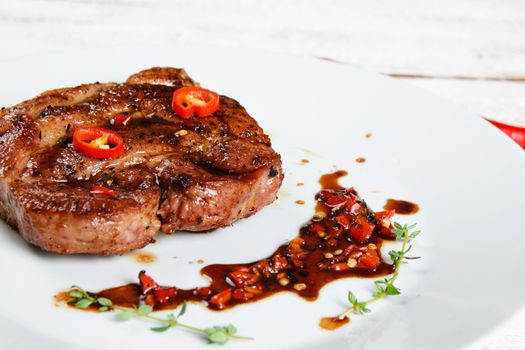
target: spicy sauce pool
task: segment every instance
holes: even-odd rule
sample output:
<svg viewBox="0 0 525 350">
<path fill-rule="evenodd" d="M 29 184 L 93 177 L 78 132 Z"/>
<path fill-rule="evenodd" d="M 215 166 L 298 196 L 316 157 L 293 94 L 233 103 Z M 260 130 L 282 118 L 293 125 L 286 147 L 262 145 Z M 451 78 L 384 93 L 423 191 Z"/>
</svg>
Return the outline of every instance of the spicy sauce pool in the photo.
<svg viewBox="0 0 525 350">
<path fill-rule="evenodd" d="M 215 310 L 223 310 L 240 304 L 254 302 L 280 292 L 289 292 L 311 301 L 316 299 L 322 287 L 333 280 L 349 277 L 367 277 L 387 275 L 393 273 L 393 266 L 382 260 L 380 250 L 384 239 L 393 239 L 390 219 L 395 212 L 391 210 L 374 212 L 369 209 L 353 188 L 343 188 L 337 180 L 346 175 L 347 171 L 339 171 L 321 176 L 320 183 L 323 189 L 314 196 L 317 201 L 316 213 L 299 231 L 299 235 L 288 243 L 278 247 L 274 253 L 265 259 L 248 263 L 207 265 L 200 272 L 211 280 L 210 285 L 187 289 L 180 289 L 175 286 L 163 286 L 142 270 L 139 275 L 139 283 L 110 288 L 93 294 L 111 299 L 114 305 L 127 306 L 137 306 L 142 303 L 153 306 L 155 310 L 173 309 L 185 301 L 194 302 L 204 302 L 208 308 Z"/>
</svg>

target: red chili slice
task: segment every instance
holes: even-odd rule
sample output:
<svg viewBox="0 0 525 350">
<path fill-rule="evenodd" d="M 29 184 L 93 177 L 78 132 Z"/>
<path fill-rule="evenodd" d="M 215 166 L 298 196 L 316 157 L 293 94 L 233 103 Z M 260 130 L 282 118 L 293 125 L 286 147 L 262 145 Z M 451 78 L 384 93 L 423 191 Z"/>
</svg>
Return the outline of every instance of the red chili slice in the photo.
<svg viewBox="0 0 525 350">
<path fill-rule="evenodd" d="M 356 203 L 353 203 L 351 207 L 348 208 L 351 214 L 356 215 L 358 215 L 362 207 L 359 203 L 355 202 Z"/>
<path fill-rule="evenodd" d="M 147 294 L 151 291 L 155 289 L 159 288 L 159 283 L 155 282 L 153 278 L 146 274 L 146 273 L 143 269 L 139 274 L 139 281 L 143 296 Z"/>
<path fill-rule="evenodd" d="M 359 243 L 363 243 L 367 241 L 369 239 L 373 232 L 375 225 L 370 223 L 365 219 L 367 218 L 360 217 L 359 216 L 357 220 L 358 224 L 357 226 L 352 226 L 350 229 L 350 235 L 352 239 Z"/>
<path fill-rule="evenodd" d="M 326 200 L 335 195 L 335 194 L 334 190 L 324 189 L 320 191 L 318 195 L 318 199 L 322 201 L 326 202 Z"/>
<path fill-rule="evenodd" d="M 374 214 L 377 221 L 382 222 L 383 220 L 392 218 L 395 213 L 395 210 L 389 210 L 385 211 L 375 212 Z"/>
<path fill-rule="evenodd" d="M 346 263 L 336 263 L 330 267 L 331 270 L 336 271 L 346 271 L 350 269 L 349 265 Z"/>
<path fill-rule="evenodd" d="M 238 289 L 234 289 L 234 292 L 233 290 L 232 295 L 233 299 L 238 300 L 243 300 L 245 297 L 245 291 L 243 289 L 237 288 Z"/>
<path fill-rule="evenodd" d="M 119 127 L 126 126 L 130 123 L 131 119 L 131 116 L 126 114 L 121 113 L 117 113 L 114 118 L 110 121 L 112 125 Z"/>
<path fill-rule="evenodd" d="M 251 284 L 255 283 L 259 280 L 260 276 L 245 271 L 239 270 L 235 271 L 232 271 L 228 276 L 231 280 L 237 287 L 241 287 L 245 285 L 246 284 Z"/>
<path fill-rule="evenodd" d="M 340 196 L 335 196 L 328 198 L 325 203 L 327 206 L 332 207 L 337 207 L 344 203 L 346 200 L 344 197 Z"/>
<path fill-rule="evenodd" d="M 388 211 L 375 212 L 374 214 L 377 222 L 380 223 L 380 231 L 379 233 L 381 237 L 388 239 L 395 239 L 395 234 L 391 232 L 392 224 L 390 220 L 395 213 L 395 210 L 386 210 Z"/>
<path fill-rule="evenodd" d="M 262 287 L 260 285 L 256 285 L 254 286 L 246 286 L 245 285 L 244 290 L 250 294 L 258 295 L 263 293 Z"/>
<path fill-rule="evenodd" d="M 124 140 L 114 131 L 99 127 L 81 127 L 76 129 L 73 136 L 73 146 L 78 152 L 90 157 L 102 159 L 117 157 L 124 153 Z"/>
<path fill-rule="evenodd" d="M 183 87 L 176 90 L 173 95 L 172 106 L 173 111 L 182 118 L 189 118 L 193 116 L 202 117 L 207 117 L 211 115 L 219 109 L 219 95 L 212 91 L 198 87 Z"/>
<path fill-rule="evenodd" d="M 348 216 L 347 214 L 339 214 L 335 219 L 339 225 L 344 226 L 342 227 L 347 228 L 350 226 L 351 220 Z"/>
<path fill-rule="evenodd" d="M 169 287 L 165 288 L 161 288 L 153 289 L 153 295 L 155 296 L 156 300 L 160 302 L 161 303 L 166 303 L 171 299 L 176 297 L 177 293 L 177 288 L 173 287 Z"/>
<path fill-rule="evenodd" d="M 213 306 L 218 309 L 223 309 L 227 303 L 231 300 L 232 294 L 232 292 L 231 287 L 220 292 L 215 295 L 209 300 L 209 304 Z"/>
<path fill-rule="evenodd" d="M 93 194 L 101 194 L 109 196 L 112 196 L 116 195 L 116 191 L 113 190 L 109 188 L 102 186 L 92 186 L 90 190 L 90 193 Z"/>
<path fill-rule="evenodd" d="M 201 296 L 204 297 L 208 297 L 212 295 L 213 293 L 213 291 L 208 287 L 200 287 L 196 288 L 196 293 Z"/>
<path fill-rule="evenodd" d="M 321 224 L 317 223 L 313 223 L 309 225 L 309 230 L 312 232 L 317 233 L 326 230 L 324 226 Z"/>
<path fill-rule="evenodd" d="M 365 268 L 373 270 L 376 269 L 380 262 L 380 258 L 375 250 L 369 250 L 363 254 L 358 260 L 358 267 Z"/>
<path fill-rule="evenodd" d="M 279 255 L 275 255 L 273 258 L 273 267 L 276 271 L 280 271 L 284 269 L 288 266 L 288 262 L 286 258 Z"/>
</svg>

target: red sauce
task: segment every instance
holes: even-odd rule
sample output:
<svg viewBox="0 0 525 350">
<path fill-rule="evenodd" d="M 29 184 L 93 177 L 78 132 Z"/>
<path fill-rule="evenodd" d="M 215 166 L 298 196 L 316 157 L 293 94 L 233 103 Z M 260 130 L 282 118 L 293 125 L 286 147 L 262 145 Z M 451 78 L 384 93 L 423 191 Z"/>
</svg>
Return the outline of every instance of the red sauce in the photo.
<svg viewBox="0 0 525 350">
<path fill-rule="evenodd" d="M 346 170 L 332 173 L 321 176 L 320 181 L 323 188 L 315 197 L 318 202 L 315 216 L 301 228 L 297 237 L 280 247 L 269 257 L 255 262 L 232 264 L 216 264 L 203 267 L 201 273 L 209 278 L 211 282 L 208 286 L 190 289 L 179 289 L 175 287 L 161 287 L 150 277 L 143 272 L 139 275 L 141 284 L 132 284 L 103 290 L 94 294 L 111 299 L 115 305 L 136 306 L 142 301 L 153 306 L 155 310 L 174 309 L 184 301 L 197 302 L 205 301 L 210 309 L 221 310 L 245 303 L 254 302 L 280 292 L 289 292 L 311 301 L 317 299 L 321 287 L 334 280 L 349 277 L 361 277 L 384 276 L 393 272 L 393 267 L 382 260 L 379 250 L 384 239 L 393 239 L 390 228 L 383 226 L 385 212 L 373 213 L 358 196 L 353 188 L 345 189 L 338 183 L 338 179 L 347 174 Z M 324 320 L 323 325 L 328 328 L 343 324 L 349 320 Z"/>
<path fill-rule="evenodd" d="M 327 330 L 335 330 L 345 325 L 350 322 L 350 319 L 346 316 L 340 319 L 337 315 L 336 317 L 325 317 L 320 319 L 319 326 L 324 329 Z"/>
<path fill-rule="evenodd" d="M 149 264 L 155 262 L 157 259 L 155 255 L 151 253 L 145 252 L 141 252 L 143 253 L 135 253 L 134 256 L 136 262 L 143 264 Z"/>
<path fill-rule="evenodd" d="M 339 184 L 339 178 L 346 176 L 348 172 L 344 170 L 335 171 L 337 172 L 322 175 L 319 180 L 319 182 L 321 186 L 321 188 L 326 189 L 342 190 L 345 188 Z"/>
<path fill-rule="evenodd" d="M 419 210 L 419 206 L 416 204 L 408 201 L 392 199 L 387 199 L 387 203 L 382 207 L 386 210 L 395 210 L 396 214 L 409 215 L 417 213 Z"/>
</svg>

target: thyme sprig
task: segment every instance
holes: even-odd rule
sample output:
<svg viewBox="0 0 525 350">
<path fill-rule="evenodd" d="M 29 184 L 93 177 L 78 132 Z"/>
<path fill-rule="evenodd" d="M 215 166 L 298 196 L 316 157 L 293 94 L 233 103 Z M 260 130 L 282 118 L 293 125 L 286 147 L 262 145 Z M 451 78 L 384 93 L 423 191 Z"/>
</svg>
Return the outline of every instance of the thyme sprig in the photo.
<svg viewBox="0 0 525 350">
<path fill-rule="evenodd" d="M 417 224 L 407 225 L 402 225 L 396 222 L 395 222 L 391 231 L 395 236 L 397 241 L 402 241 L 402 245 L 400 250 L 393 250 L 388 253 L 394 266 L 394 272 L 390 277 L 374 281 L 375 290 L 372 295 L 372 298 L 365 301 L 359 301 L 351 291 L 348 292 L 348 300 L 351 305 L 348 309 L 338 316 L 341 320 L 352 313 L 364 314 L 371 311 L 368 307 L 368 305 L 388 296 L 392 296 L 401 294 L 401 290 L 394 284 L 398 278 L 400 269 L 407 259 L 414 259 L 417 257 L 408 257 L 406 254 L 411 250 L 412 246 L 410 243 L 420 234 L 421 230 L 414 230 Z"/>
<path fill-rule="evenodd" d="M 115 318 L 120 321 L 127 321 L 133 318 L 145 318 L 157 322 L 159 326 L 150 328 L 151 331 L 160 333 L 166 331 L 171 328 L 179 327 L 205 336 L 210 344 L 217 344 L 221 345 L 225 344 L 230 340 L 254 340 L 250 337 L 236 335 L 238 329 L 231 324 L 226 326 L 216 326 L 205 328 L 201 328 L 189 325 L 179 322 L 179 318 L 185 314 L 187 310 L 187 305 L 185 301 L 182 305 L 177 315 L 169 314 L 164 318 L 159 317 L 152 315 L 153 311 L 153 307 L 149 305 L 145 304 L 133 308 L 114 305 L 110 299 L 103 297 L 99 297 L 77 286 L 72 286 L 69 295 L 72 299 L 69 303 L 73 306 L 80 309 L 86 309 L 90 307 L 95 307 L 100 311 L 118 311 Z"/>
</svg>

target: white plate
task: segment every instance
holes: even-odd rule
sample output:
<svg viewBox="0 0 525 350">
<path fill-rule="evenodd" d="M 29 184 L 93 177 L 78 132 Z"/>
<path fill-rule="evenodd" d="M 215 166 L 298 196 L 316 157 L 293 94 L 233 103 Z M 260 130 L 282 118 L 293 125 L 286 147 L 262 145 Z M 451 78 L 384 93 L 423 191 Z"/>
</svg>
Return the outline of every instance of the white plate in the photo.
<svg viewBox="0 0 525 350">
<path fill-rule="evenodd" d="M 343 310 L 348 288 L 361 297 L 369 296 L 372 280 L 346 279 L 325 286 L 318 301 L 309 303 L 288 293 L 223 312 L 211 312 L 199 305 L 190 305 L 184 321 L 199 326 L 234 323 L 241 334 L 256 337 L 254 342 L 230 342 L 227 349 L 308 349 L 321 347 L 335 349 L 448 349 L 461 347 L 488 332 L 523 304 L 525 284 L 521 270 L 525 265 L 523 219 L 525 175 L 524 152 L 488 123 L 426 93 L 381 76 L 322 61 L 242 51 L 177 47 L 169 49 L 150 48 L 91 51 L 6 62 L 1 66 L 1 104 L 10 105 L 48 89 L 95 81 L 123 81 L 128 75 L 153 65 L 183 66 L 201 85 L 238 99 L 271 135 L 275 149 L 283 155 L 286 176 L 278 202 L 229 228 L 204 235 L 175 234 L 143 249 L 158 256 L 158 262 L 144 266 L 137 263 L 131 255 L 112 257 L 50 255 L 29 247 L 17 234 L 2 223 L 0 265 L 1 273 L 0 344 L 3 349 L 93 349 L 124 348 L 131 350 L 148 347 L 189 349 L 208 347 L 203 339 L 179 329 L 158 335 L 148 330 L 150 325 L 137 319 L 121 325 L 109 314 L 93 314 L 53 306 L 53 294 L 75 283 L 92 291 L 133 281 L 143 267 L 160 282 L 185 287 L 206 283 L 198 273 L 202 265 L 187 263 L 202 258 L 207 264 L 251 261 L 270 255 L 277 246 L 296 235 L 301 224 L 311 218 L 318 176 L 336 168 L 350 170 L 344 184 L 354 186 L 373 208 L 379 210 L 387 197 L 416 201 L 422 208 L 417 216 L 396 218 L 403 223 L 417 222 L 423 231 L 413 250 L 423 258 L 404 267 L 399 282 L 403 295 L 373 304 L 371 315 L 353 316 L 350 325 L 331 333 L 318 328 L 319 317 L 333 315 Z M 359 164 L 353 160 L 364 156 L 368 162 Z M 303 207 L 294 203 L 297 198 L 307 201 Z M 299 163 L 303 158 L 311 160 L 306 166 Z M 294 185 L 304 181 L 304 188 Z"/>
</svg>

